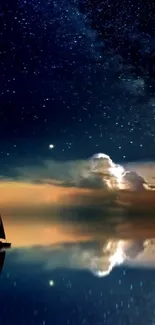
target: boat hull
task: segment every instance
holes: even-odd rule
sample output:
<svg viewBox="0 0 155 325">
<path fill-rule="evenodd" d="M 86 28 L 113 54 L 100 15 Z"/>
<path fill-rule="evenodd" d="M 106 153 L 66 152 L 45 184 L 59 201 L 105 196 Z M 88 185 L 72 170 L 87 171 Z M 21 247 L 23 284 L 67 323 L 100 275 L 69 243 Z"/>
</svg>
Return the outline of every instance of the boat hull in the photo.
<svg viewBox="0 0 155 325">
<path fill-rule="evenodd" d="M 11 243 L 5 243 L 0 241 L 0 250 L 3 249 L 7 249 L 11 247 Z"/>
</svg>

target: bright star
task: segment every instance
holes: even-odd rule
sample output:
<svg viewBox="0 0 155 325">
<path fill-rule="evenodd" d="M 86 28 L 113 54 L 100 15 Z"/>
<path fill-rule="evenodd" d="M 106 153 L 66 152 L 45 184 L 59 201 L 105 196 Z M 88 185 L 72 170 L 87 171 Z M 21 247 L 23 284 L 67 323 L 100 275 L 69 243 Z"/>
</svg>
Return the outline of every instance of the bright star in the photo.
<svg viewBox="0 0 155 325">
<path fill-rule="evenodd" d="M 50 144 L 49 147 L 51 149 L 55 148 L 54 147 L 54 144 Z"/>
</svg>

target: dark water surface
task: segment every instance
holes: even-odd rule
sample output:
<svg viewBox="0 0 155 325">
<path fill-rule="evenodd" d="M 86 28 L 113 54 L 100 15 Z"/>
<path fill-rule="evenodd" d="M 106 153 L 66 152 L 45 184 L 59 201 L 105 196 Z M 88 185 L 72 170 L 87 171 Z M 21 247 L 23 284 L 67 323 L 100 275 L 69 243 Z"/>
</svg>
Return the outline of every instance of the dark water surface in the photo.
<svg viewBox="0 0 155 325">
<path fill-rule="evenodd" d="M 12 324 L 20 325 L 24 324 L 45 325 L 75 325 L 83 325 L 120 324 L 124 325 L 135 324 L 143 325 L 154 324 L 155 320 L 155 310 L 154 306 L 155 302 L 155 272 L 153 269 L 116 268 L 106 278 L 98 278 L 91 274 L 90 272 L 70 269 L 52 269 L 51 264 L 48 263 L 51 259 L 50 251 L 45 254 L 41 248 L 36 248 L 34 254 L 30 248 L 25 255 L 24 250 L 12 250 L 6 254 L 6 258 L 0 279 L 0 324 Z"/>
</svg>

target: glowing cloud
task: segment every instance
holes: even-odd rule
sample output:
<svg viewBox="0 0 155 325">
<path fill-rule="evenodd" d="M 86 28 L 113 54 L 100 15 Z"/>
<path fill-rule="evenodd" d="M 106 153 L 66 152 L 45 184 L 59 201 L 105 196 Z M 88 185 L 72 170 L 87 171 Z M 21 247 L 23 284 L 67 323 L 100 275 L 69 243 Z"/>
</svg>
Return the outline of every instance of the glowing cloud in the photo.
<svg viewBox="0 0 155 325">
<path fill-rule="evenodd" d="M 150 190 L 154 189 L 150 187 L 144 179 L 144 178 L 133 171 L 125 170 L 123 166 L 114 163 L 111 158 L 107 155 L 103 153 L 99 153 L 94 155 L 91 159 L 91 172 L 97 174 L 99 174 L 102 178 L 103 182 L 106 183 L 107 187 L 112 190 L 117 190 L 115 189 L 124 190 Z"/>
</svg>

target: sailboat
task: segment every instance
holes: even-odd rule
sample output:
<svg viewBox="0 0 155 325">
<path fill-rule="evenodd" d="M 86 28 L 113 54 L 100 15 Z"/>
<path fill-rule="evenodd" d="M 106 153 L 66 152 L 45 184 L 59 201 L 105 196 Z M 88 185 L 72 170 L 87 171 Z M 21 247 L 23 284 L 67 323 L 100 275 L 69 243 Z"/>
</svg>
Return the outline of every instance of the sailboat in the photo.
<svg viewBox="0 0 155 325">
<path fill-rule="evenodd" d="M 4 250 L 11 247 L 11 243 L 7 242 L 6 240 L 6 236 L 4 228 L 2 218 L 0 214 L 0 251 L 3 250 Z M 1 240 L 2 238 L 2 242 Z"/>
</svg>

